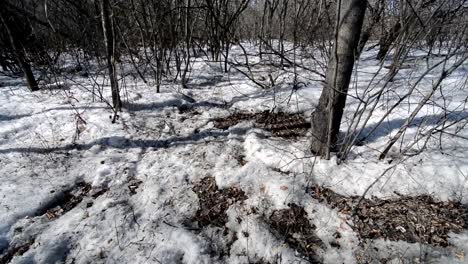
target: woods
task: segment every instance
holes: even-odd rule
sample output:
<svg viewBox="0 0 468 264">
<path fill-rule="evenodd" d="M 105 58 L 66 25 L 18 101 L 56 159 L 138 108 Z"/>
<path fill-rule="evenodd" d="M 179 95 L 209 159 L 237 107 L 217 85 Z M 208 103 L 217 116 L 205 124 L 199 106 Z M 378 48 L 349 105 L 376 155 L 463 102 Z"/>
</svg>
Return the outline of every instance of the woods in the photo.
<svg viewBox="0 0 468 264">
<path fill-rule="evenodd" d="M 459 0 L 4 0 L 0 9 L 0 239 L 0 263 L 357 263 L 461 263 L 466 260 L 468 229 L 468 0 Z"/>
<path fill-rule="evenodd" d="M 81 72 L 90 71 L 85 67 L 92 61 L 105 63 L 112 93 L 111 104 L 115 111 L 114 120 L 124 103 L 121 99 L 122 88 L 118 85 L 130 76 L 155 87 L 155 92 L 159 92 L 162 82 L 178 82 L 181 88 L 190 89 L 192 65 L 199 58 L 219 64 L 225 73 L 236 70 L 247 76 L 257 85 L 265 89 L 270 89 L 278 84 L 270 73 L 264 82 L 251 70 L 255 65 L 248 58 L 251 54 L 245 54 L 245 62 L 230 58 L 232 46 L 249 44 L 258 45 L 258 55 L 263 63 L 279 64 L 280 69 L 292 67 L 295 75 L 292 89 L 298 85 L 297 69 L 306 69 L 312 76 L 317 75 L 324 80 L 324 90 L 312 118 L 311 151 L 329 159 L 331 151 L 336 152 L 348 148 L 349 143 L 356 140 L 355 132 L 349 133 L 345 143 L 338 136 L 353 66 L 367 43 L 379 49 L 376 59 L 383 62 L 390 50 L 395 49 L 387 79 L 391 82 L 407 59 L 412 48 L 428 47 L 428 58 L 437 49 L 447 49 L 453 52 L 461 52 L 455 43 L 466 40 L 465 23 L 466 4 L 462 1 L 419 1 L 388 2 L 380 0 L 353 3 L 351 7 L 341 6 L 340 2 L 295 0 L 281 1 L 270 0 L 258 1 L 187 0 L 183 1 L 143 1 L 133 0 L 128 2 L 96 1 L 69 2 L 65 0 L 30 2 L 24 0 L 19 2 L 7 2 L 2 13 L 2 68 L 14 74 L 22 70 L 31 91 L 37 91 L 39 86 L 31 68 L 43 68 L 46 75 L 61 70 L 57 60 L 62 54 L 74 54 L 74 63 Z M 304 52 L 305 47 L 317 50 L 321 55 L 308 57 L 315 65 L 313 70 L 304 64 Z M 370 100 L 375 107 L 388 85 L 384 83 L 384 88 L 372 95 L 369 90 L 361 101 Z M 357 117 L 367 111 L 370 102 L 365 102 L 361 111 L 356 112 Z M 126 63 L 133 69 L 120 73 L 117 69 Z M 28 28 L 28 34 L 20 37 L 16 28 Z M 363 20 L 367 8 L 367 20 Z M 10 29 L 15 22 L 15 30 Z"/>
</svg>

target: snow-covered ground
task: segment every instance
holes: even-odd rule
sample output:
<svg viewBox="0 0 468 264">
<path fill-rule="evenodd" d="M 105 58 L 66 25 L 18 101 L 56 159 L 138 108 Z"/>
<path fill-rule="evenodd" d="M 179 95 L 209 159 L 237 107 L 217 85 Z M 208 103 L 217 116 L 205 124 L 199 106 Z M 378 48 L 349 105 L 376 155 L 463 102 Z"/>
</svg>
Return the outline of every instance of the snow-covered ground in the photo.
<svg viewBox="0 0 468 264">
<path fill-rule="evenodd" d="M 274 89 L 263 90 L 233 69 L 229 75 L 219 72 L 217 64 L 200 60 L 192 66 L 190 89 L 180 89 L 178 85 L 169 83 L 163 84 L 161 93 L 135 79 L 126 81 L 125 98 L 129 102 L 116 123 L 110 123 L 112 113 L 105 103 L 93 99 L 91 81 L 80 77 L 72 81 L 64 79 L 66 89 L 55 89 L 51 86 L 36 93 L 29 93 L 21 79 L 0 75 L 0 255 L 15 247 L 21 252 L 11 257 L 11 263 L 257 263 L 309 263 L 273 232 L 264 219 L 275 210 L 287 208 L 293 203 L 303 206 L 324 247 L 318 252 L 324 263 L 358 263 L 357 252 L 364 250 L 358 236 L 347 223 L 346 216 L 313 198 L 306 190 L 316 183 L 345 196 L 363 195 L 386 198 L 402 195 L 428 194 L 441 201 L 456 200 L 468 205 L 468 132 L 465 128 L 455 136 L 443 133 L 443 149 L 431 140 L 422 154 L 403 159 L 398 157 L 398 147 L 391 152 L 387 160 L 379 161 L 378 155 L 421 97 L 430 89 L 438 71 L 427 77 L 418 87 L 418 92 L 397 109 L 365 144 L 353 148 L 348 160 L 338 165 L 336 157 L 326 160 L 314 157 L 308 150 L 309 137 L 290 139 L 271 137 L 269 132 L 253 127 L 251 122 L 242 122 L 226 130 L 215 129 L 212 120 L 239 111 L 261 111 L 273 108 L 287 112 L 304 112 L 308 117 L 317 102 L 322 86 L 309 72 L 301 71 L 303 86 L 291 92 L 292 75 L 273 70 L 269 73 L 279 80 Z M 195 231 L 189 223 L 200 207 L 193 185 L 208 176 L 214 177 L 219 188 L 238 187 L 246 194 L 247 200 L 233 205 L 227 210 L 228 220 L 224 228 L 211 226 Z M 463 254 L 468 251 L 468 230 L 463 233 L 450 235 L 451 246 L 447 248 L 433 248 L 416 243 L 394 242 L 375 239 L 370 247 L 378 248 L 377 258 L 387 258 L 395 263 L 418 260 L 424 250 L 433 263 L 468 263 Z M 419 113 L 420 122 L 442 114 L 437 103 L 442 103 L 460 118 L 468 117 L 466 77 L 468 66 L 466 62 L 443 83 L 444 95 L 437 94 L 434 101 Z M 379 66 L 372 51 L 364 54 L 354 77 L 350 93 L 363 93 Z M 406 91 L 425 68 L 426 61 L 422 60 L 403 71 L 383 100 L 390 102 Z M 67 194 L 78 192 L 84 181 L 93 187 L 74 207 L 55 214 L 51 213 Z M 342 128 L 345 132 L 358 101 L 350 96 Z M 369 128 L 382 117 L 386 109 L 377 108 L 369 123 Z M 416 125 L 408 130 L 404 140 L 409 140 L 420 132 Z M 220 256 L 219 248 L 229 249 L 228 255 Z M 331 246 L 337 239 L 340 247 Z M 381 176 L 390 167 L 390 172 Z"/>
</svg>

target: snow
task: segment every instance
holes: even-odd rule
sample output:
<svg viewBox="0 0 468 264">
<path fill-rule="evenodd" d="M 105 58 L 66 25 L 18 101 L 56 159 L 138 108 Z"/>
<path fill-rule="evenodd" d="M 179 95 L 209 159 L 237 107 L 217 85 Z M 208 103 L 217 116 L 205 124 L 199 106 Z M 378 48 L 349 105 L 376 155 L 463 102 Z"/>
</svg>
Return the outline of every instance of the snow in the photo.
<svg viewBox="0 0 468 264">
<path fill-rule="evenodd" d="M 320 253 L 325 263 L 356 263 L 361 241 L 348 224 L 345 216 L 317 201 L 307 194 L 307 188 L 313 184 L 323 185 L 343 195 L 361 195 L 392 198 L 396 193 L 408 195 L 427 194 L 442 200 L 458 200 L 468 204 L 468 144 L 466 139 L 443 134 L 443 151 L 434 139 L 420 155 L 398 160 L 398 146 L 384 162 L 377 159 L 378 154 L 411 111 L 428 90 L 432 80 L 425 80 L 418 87 L 418 92 L 392 114 L 373 137 L 364 145 L 355 147 L 347 161 L 337 165 L 337 158 L 324 160 L 313 156 L 308 150 L 309 138 L 287 139 L 270 137 L 268 132 L 253 127 L 252 122 L 242 122 L 225 131 L 214 129 L 212 119 L 229 115 L 236 110 L 259 111 L 273 108 L 284 111 L 310 114 L 320 96 L 321 83 L 304 78 L 305 86 L 291 93 L 291 76 L 279 73 L 279 83 L 270 90 L 262 90 L 233 69 L 229 75 L 223 74 L 218 65 L 200 60 L 193 65 L 191 89 L 180 90 L 174 83 L 165 83 L 160 94 L 155 94 L 155 89 L 136 80 L 126 88 L 129 105 L 120 115 L 116 123 L 111 123 L 111 112 L 105 103 L 92 95 L 93 82 L 84 78 L 60 81 L 67 89 L 45 89 L 37 93 L 29 93 L 21 79 L 0 75 L 0 252 L 33 239 L 33 243 L 24 254 L 13 257 L 11 263 L 249 263 L 267 260 L 272 263 L 308 263 L 272 232 L 264 220 L 275 210 L 286 208 L 291 202 L 303 206 L 325 246 Z M 198 197 L 192 190 L 193 184 L 208 176 L 214 177 L 219 188 L 240 187 L 249 198 L 228 208 L 227 236 L 222 228 L 210 227 L 203 230 L 193 230 L 189 222 L 198 210 Z M 76 207 L 54 219 L 37 214 L 49 203 L 82 180 L 96 188 L 107 191 L 95 198 L 88 195 Z M 466 88 L 463 84 L 468 65 L 464 65 L 443 83 L 445 96 L 435 95 L 436 100 L 466 119 Z M 424 245 L 375 240 L 370 247 L 380 249 L 369 254 L 377 258 L 388 258 L 397 264 L 400 259 L 418 258 Z M 451 235 L 451 249 L 426 249 L 432 259 L 442 263 L 466 263 L 459 252 L 467 252 L 468 232 Z M 379 64 L 372 60 L 373 51 L 363 54 L 352 89 L 353 94 L 363 94 Z M 426 65 L 422 62 L 392 84 L 392 89 L 404 93 Z M 442 115 L 441 108 L 434 104 L 425 107 L 418 116 L 421 122 L 428 122 L 422 117 Z M 358 103 L 350 96 L 342 130 L 346 131 L 351 116 Z M 369 122 L 370 126 L 380 119 L 386 110 L 379 107 Z M 410 141 L 421 132 L 414 126 L 406 134 L 404 140 Z M 132 179 L 142 181 L 133 195 L 129 190 L 129 183 Z M 330 246 L 337 231 L 341 234 L 338 248 Z M 215 249 L 229 248 L 228 256 L 218 257 Z M 392 102 L 398 98 L 389 92 L 385 100 Z M 179 110 L 194 106 L 198 114 Z M 235 160 L 242 155 L 247 164 L 241 165 Z M 464 128 L 459 135 L 467 138 L 468 132 Z M 436 70 L 432 78 L 438 78 Z M 235 235 L 238 239 L 229 241 Z M 381 176 L 389 168 L 389 173 Z"/>
</svg>

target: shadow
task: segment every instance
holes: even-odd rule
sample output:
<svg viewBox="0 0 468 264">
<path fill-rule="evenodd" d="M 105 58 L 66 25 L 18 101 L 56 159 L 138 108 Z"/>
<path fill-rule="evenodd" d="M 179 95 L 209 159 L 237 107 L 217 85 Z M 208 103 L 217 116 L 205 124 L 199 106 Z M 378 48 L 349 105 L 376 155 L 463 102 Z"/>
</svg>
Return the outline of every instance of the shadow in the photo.
<svg viewBox="0 0 468 264">
<path fill-rule="evenodd" d="M 191 104 L 185 104 L 188 106 L 192 108 L 197 107 L 206 107 L 223 108 L 229 108 L 231 104 L 227 103 L 220 103 L 205 101 L 202 101 Z M 183 104 L 182 106 L 184 106 Z"/>
<path fill-rule="evenodd" d="M 225 76 L 221 75 L 207 76 L 200 75 L 195 78 L 191 79 L 188 84 L 190 90 L 191 89 L 201 89 L 219 86 L 219 85 L 224 84 L 228 84 L 230 83 L 222 78 Z M 201 82 L 193 82 L 193 80 L 196 80 Z"/>
<path fill-rule="evenodd" d="M 239 102 L 247 101 L 252 99 L 267 98 L 272 98 L 277 95 L 281 93 L 294 93 L 300 90 L 305 89 L 313 89 L 313 87 L 304 86 L 299 88 L 293 88 L 292 84 L 288 85 L 286 85 L 279 88 L 272 89 L 262 89 L 257 92 L 252 93 L 239 96 L 234 96 L 230 102 L 228 104 L 232 105 Z"/>
<path fill-rule="evenodd" d="M 5 121 L 9 121 L 17 119 L 21 119 L 22 118 L 32 116 L 30 115 L 14 115 L 10 116 L 8 115 L 4 115 L 0 114 L 0 122 Z"/>
<path fill-rule="evenodd" d="M 220 137 L 226 137 L 230 134 L 238 136 L 245 135 L 249 129 L 232 129 L 229 131 L 205 131 L 185 136 L 179 136 L 166 139 L 157 140 L 139 139 L 131 140 L 127 138 L 119 136 L 113 137 L 106 137 L 84 144 L 70 144 L 58 147 L 49 148 L 31 147 L 23 147 L 0 149 L 0 154 L 15 153 L 29 153 L 46 154 L 65 151 L 76 150 L 89 150 L 94 146 L 98 145 L 104 148 L 123 149 L 144 148 L 142 149 L 150 148 L 161 149 L 173 147 L 181 145 L 202 143 L 214 141 L 216 140 L 202 141 L 201 140 L 211 137 L 217 138 Z"/>
<path fill-rule="evenodd" d="M 361 130 L 361 139 L 358 141 L 363 141 L 363 140 L 367 143 L 371 143 L 377 141 L 377 139 L 384 137 L 388 135 L 393 131 L 398 129 L 406 122 L 406 118 L 400 118 L 398 119 L 394 119 L 387 122 L 384 122 L 379 125 L 375 124 L 368 125 L 368 126 Z M 463 120 L 468 118 L 468 111 L 455 111 L 446 115 L 442 114 L 428 115 L 420 117 L 414 119 L 409 126 L 409 128 L 413 127 L 417 127 L 423 124 L 428 125 L 434 125 L 438 124 L 444 120 L 452 122 L 459 121 Z M 369 136 L 368 134 L 372 132 Z"/>
<path fill-rule="evenodd" d="M 229 108 L 230 104 L 225 103 L 221 103 L 206 101 L 201 101 L 192 103 L 188 103 L 184 100 L 180 99 L 172 99 L 167 101 L 155 103 L 142 104 L 136 103 L 127 103 L 125 107 L 130 111 L 134 111 L 136 112 L 140 111 L 155 110 L 171 107 L 176 107 L 180 111 L 187 111 L 199 107 L 204 107 L 225 108 Z"/>
<path fill-rule="evenodd" d="M 4 254 L 4 252 L 8 249 L 9 245 L 9 241 L 4 237 L 0 237 L 0 254 Z"/>
<path fill-rule="evenodd" d="M 40 87 L 40 90 L 44 91 L 49 90 L 47 91 L 64 90 L 71 90 L 70 85 L 66 84 L 54 83 L 52 84 L 45 84 Z"/>
<path fill-rule="evenodd" d="M 0 88 L 7 87 L 13 87 L 25 85 L 26 83 L 22 78 L 22 74 L 17 76 L 9 76 L 1 75 L 0 73 Z"/>
<path fill-rule="evenodd" d="M 10 121 L 27 117 L 31 117 L 31 116 L 45 113 L 54 111 L 65 110 L 72 110 L 87 109 L 91 110 L 92 109 L 104 109 L 108 107 L 102 107 L 92 106 L 88 107 L 82 106 L 80 107 L 58 107 L 46 109 L 35 113 L 30 114 L 14 115 L 4 115 L 0 114 L 0 122 L 9 121 Z"/>
<path fill-rule="evenodd" d="M 130 111 L 141 111 L 152 110 L 156 110 L 169 107 L 178 107 L 183 104 L 185 102 L 181 99 L 171 99 L 166 101 L 155 103 L 149 103 L 145 104 L 137 103 L 126 103 L 124 107 L 128 109 Z"/>
<path fill-rule="evenodd" d="M 46 109 L 39 112 L 33 114 L 38 114 L 55 111 L 60 110 L 82 110 L 101 109 L 109 109 L 109 107 L 99 106 L 80 106 L 74 107 L 68 106 L 64 106 L 62 107 L 58 107 Z"/>
</svg>

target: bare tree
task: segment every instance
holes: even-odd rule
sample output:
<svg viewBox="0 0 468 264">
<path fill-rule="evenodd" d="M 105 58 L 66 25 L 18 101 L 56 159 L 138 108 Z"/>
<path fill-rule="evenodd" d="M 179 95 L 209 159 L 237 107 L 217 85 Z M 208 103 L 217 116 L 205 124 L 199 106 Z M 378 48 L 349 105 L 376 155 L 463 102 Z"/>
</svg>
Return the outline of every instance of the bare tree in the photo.
<svg viewBox="0 0 468 264">
<path fill-rule="evenodd" d="M 358 44 L 366 8 L 366 0 L 351 0 L 349 1 L 338 1 L 337 6 L 337 15 L 334 47 L 330 58 L 326 75 L 326 83 L 321 95 L 318 105 L 312 115 L 312 137 L 311 148 L 312 152 L 317 153 L 328 159 L 330 156 L 330 151 L 336 147 L 337 138 L 346 101 L 348 88 L 354 65 L 355 57 L 355 52 Z"/>
<path fill-rule="evenodd" d="M 117 78 L 116 74 L 115 55 L 115 40 L 114 38 L 111 14 L 111 9 L 110 5 L 109 0 L 101 0 L 101 11 L 102 25 L 104 38 L 104 42 L 106 49 L 106 58 L 108 71 L 111 85 L 112 99 L 113 107 L 115 112 L 120 111 L 121 109 L 121 102 Z M 114 115 L 115 120 L 116 115 Z"/>
<path fill-rule="evenodd" d="M 31 91 L 35 91 L 39 90 L 38 85 L 33 73 L 30 65 L 27 60 L 20 42 L 17 38 L 15 34 L 12 29 L 13 25 L 11 23 L 10 19 L 14 17 L 11 14 L 9 15 L 7 10 L 1 7 L 0 12 L 0 19 L 5 29 L 9 41 L 10 47 L 25 77 L 28 86 Z"/>
</svg>

